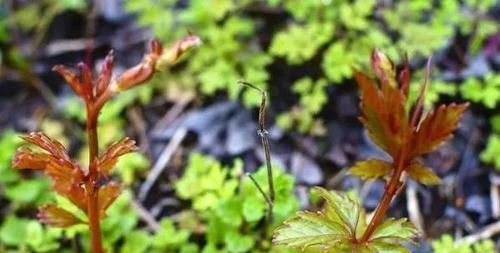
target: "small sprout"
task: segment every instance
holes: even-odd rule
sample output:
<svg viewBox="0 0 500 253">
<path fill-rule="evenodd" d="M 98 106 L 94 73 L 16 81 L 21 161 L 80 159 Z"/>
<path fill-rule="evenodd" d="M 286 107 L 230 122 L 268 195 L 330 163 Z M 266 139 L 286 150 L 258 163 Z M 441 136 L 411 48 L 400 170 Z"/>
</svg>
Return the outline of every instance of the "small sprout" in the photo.
<svg viewBox="0 0 500 253">
<path fill-rule="evenodd" d="M 104 253 L 101 240 L 100 221 L 106 217 L 106 210 L 120 195 L 122 188 L 119 183 L 111 182 L 102 183 L 103 179 L 108 179 L 110 171 L 115 167 L 119 157 L 138 149 L 135 145 L 135 141 L 125 138 L 112 144 L 99 156 L 97 132 L 97 123 L 100 110 L 114 93 L 134 87 L 143 83 L 152 77 L 157 68 L 158 59 L 163 58 L 162 64 L 172 63 L 178 59 L 182 53 L 200 44 L 199 38 L 194 35 L 190 35 L 176 43 L 173 48 L 163 51 L 159 40 L 152 40 L 150 52 L 144 56 L 143 61 L 136 66 L 127 70 L 115 80 L 112 80 L 113 56 L 112 51 L 107 55 L 96 80 L 93 79 L 91 68 L 84 63 L 79 63 L 80 77 L 63 65 L 57 65 L 52 69 L 59 73 L 84 102 L 87 115 L 87 130 L 89 146 L 89 167 L 85 170 L 75 161 L 71 159 L 65 147 L 59 142 L 40 132 L 35 132 L 21 137 L 26 141 L 38 147 L 41 151 L 36 151 L 26 146 L 19 148 L 12 160 L 12 167 L 18 169 L 41 169 L 53 180 L 53 189 L 59 194 L 65 197 L 81 210 L 87 216 L 91 239 L 92 253 Z M 68 211 L 53 204 L 49 204 L 40 208 L 39 219 L 46 224 L 57 227 L 67 227 L 84 222 Z M 163 55 L 165 51 L 168 55 Z"/>
<path fill-rule="evenodd" d="M 404 60 L 403 70 L 398 73 L 393 62 L 380 51 L 374 50 L 371 57 L 371 66 L 380 83 L 380 85 L 363 73 L 354 69 L 354 74 L 361 91 L 361 99 L 360 106 L 362 113 L 360 120 L 365 127 L 371 140 L 392 158 L 390 162 L 371 158 L 357 163 L 348 172 L 364 179 L 374 179 L 383 178 L 387 180 L 384 193 L 369 223 L 366 222 L 366 215 L 357 202 L 339 193 L 329 192 L 323 189 L 316 189 L 326 201 L 324 211 L 318 213 L 300 212 L 288 220 L 275 232 L 274 243 L 304 250 L 309 248 L 327 252 L 411 252 L 402 244 L 411 243 L 411 238 L 417 236 L 417 230 L 405 219 L 383 219 L 391 202 L 404 185 L 406 174 L 418 182 L 428 185 L 437 184 L 441 181 L 432 170 L 419 163 L 416 158 L 435 149 L 452 136 L 452 132 L 456 129 L 461 116 L 468 104 L 459 104 L 441 105 L 437 109 L 426 114 L 422 113 L 422 103 L 425 90 L 430 73 L 430 60 L 427 66 L 427 77 L 413 110 L 412 115 L 405 109 L 408 102 L 408 96 L 410 73 L 407 59 Z"/>
</svg>

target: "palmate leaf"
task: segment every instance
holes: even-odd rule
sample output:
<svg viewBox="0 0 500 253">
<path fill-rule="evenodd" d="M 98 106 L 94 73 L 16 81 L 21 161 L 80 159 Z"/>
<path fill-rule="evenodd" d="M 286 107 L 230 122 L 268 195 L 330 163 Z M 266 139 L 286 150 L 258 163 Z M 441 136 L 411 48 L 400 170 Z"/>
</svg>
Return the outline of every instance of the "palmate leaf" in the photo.
<svg viewBox="0 0 500 253">
<path fill-rule="evenodd" d="M 411 157 L 415 157 L 429 152 L 436 148 L 445 141 L 452 137 L 452 133 L 456 128 L 463 112 L 468 107 L 468 103 L 462 104 L 453 104 L 447 105 L 442 105 L 435 110 L 424 116 L 417 128 L 413 133 L 411 140 Z"/>
<path fill-rule="evenodd" d="M 285 221 L 284 225 L 275 230 L 273 238 L 273 242 L 278 245 L 282 245 L 286 247 L 299 249 L 304 252 L 339 253 L 382 253 L 399 252 L 403 253 L 410 252 L 402 243 L 411 243 L 411 238 L 417 235 L 417 231 L 412 224 L 403 219 L 389 219 L 383 222 L 374 232 L 366 242 L 360 242 L 361 238 L 367 227 L 366 220 L 366 214 L 358 202 L 352 199 L 343 193 L 330 191 L 317 187 L 313 189 L 325 200 L 325 205 L 322 211 L 314 212 L 306 211 L 302 211 Z"/>
<path fill-rule="evenodd" d="M 391 172 L 393 168 L 392 164 L 385 161 L 380 160 L 376 159 L 369 159 L 364 161 L 358 162 L 352 167 L 349 170 L 349 174 L 357 176 L 365 180 L 371 179 L 375 179 L 386 176 Z"/>
</svg>

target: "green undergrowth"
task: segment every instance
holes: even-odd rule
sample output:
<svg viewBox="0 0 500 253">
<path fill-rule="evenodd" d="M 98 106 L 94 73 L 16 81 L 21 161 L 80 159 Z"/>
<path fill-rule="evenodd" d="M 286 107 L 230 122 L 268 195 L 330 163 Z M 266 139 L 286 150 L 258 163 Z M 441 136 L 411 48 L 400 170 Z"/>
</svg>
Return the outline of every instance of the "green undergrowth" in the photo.
<svg viewBox="0 0 500 253">
<path fill-rule="evenodd" d="M 238 78 L 257 84 L 265 90 L 288 88 L 297 98 L 296 103 L 278 115 L 278 123 L 282 128 L 316 136 L 324 134 L 319 114 L 329 102 L 328 87 L 345 83 L 352 79 L 352 67 L 363 68 L 368 64 L 366 56 L 374 48 L 380 48 L 399 63 L 402 57 L 396 52 L 406 52 L 410 58 L 424 59 L 449 47 L 455 34 L 471 34 L 468 54 L 475 55 L 480 49 L 486 37 L 498 31 L 498 24 L 487 12 L 495 2 L 491 0 L 478 2 L 470 0 L 462 2 L 447 0 L 434 3 L 430 1 L 398 1 L 391 3 L 373 0 L 338 0 L 334 1 L 264 0 L 253 1 L 247 0 L 194 0 L 188 1 L 166 0 L 130 0 L 125 3 L 126 11 L 136 14 L 138 24 L 149 28 L 164 41 L 169 41 L 188 30 L 196 32 L 205 44 L 189 56 L 190 60 L 177 70 L 172 71 L 152 82 L 162 82 L 166 90 L 194 90 L 209 96 L 222 91 L 235 100 L 240 92 L 243 103 L 248 106 L 258 106 L 259 99 L 247 90 L 241 90 L 235 83 Z M 431 85 L 427 104 L 443 95 L 452 95 L 456 93 L 456 84 L 437 83 Z M 301 69 L 296 73 L 283 73 L 275 74 L 268 72 L 268 67 L 279 64 L 286 68 Z M 415 75 L 414 82 L 422 83 L 424 75 Z M 319 71 L 312 71 L 311 66 L 320 66 Z M 271 77 L 277 83 L 270 83 Z"/>
</svg>

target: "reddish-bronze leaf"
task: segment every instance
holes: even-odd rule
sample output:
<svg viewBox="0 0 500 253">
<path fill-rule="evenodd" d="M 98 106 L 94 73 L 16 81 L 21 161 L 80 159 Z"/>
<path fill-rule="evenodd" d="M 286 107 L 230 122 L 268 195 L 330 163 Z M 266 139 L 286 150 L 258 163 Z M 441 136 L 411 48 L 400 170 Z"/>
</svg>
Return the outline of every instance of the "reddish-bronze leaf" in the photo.
<svg viewBox="0 0 500 253">
<path fill-rule="evenodd" d="M 52 70 L 58 72 L 72 88 L 77 95 L 81 97 L 81 84 L 76 74 L 69 70 L 66 66 L 62 65 L 55 65 Z"/>
<path fill-rule="evenodd" d="M 73 225 L 85 223 L 83 221 L 68 211 L 64 209 L 60 208 L 53 204 L 47 204 L 40 208 L 38 215 L 39 220 L 44 223 L 50 226 L 55 227 L 68 227 Z"/>
<path fill-rule="evenodd" d="M 29 134 L 24 136 L 21 136 L 22 139 L 37 146 L 46 151 L 53 156 L 59 159 L 70 160 L 70 158 L 67 151 L 63 145 L 59 142 L 56 140 L 49 137 L 43 133 L 41 132 L 33 132 Z"/>
<path fill-rule="evenodd" d="M 113 50 L 111 50 L 105 58 L 101 68 L 97 82 L 97 96 L 98 96 L 104 92 L 108 87 L 110 83 L 112 75 L 113 65 Z"/>
<path fill-rule="evenodd" d="M 137 146 L 135 145 L 135 141 L 130 139 L 127 137 L 122 139 L 111 144 L 97 160 L 96 158 L 97 167 L 98 171 L 104 176 L 108 176 L 110 172 L 116 164 L 119 157 L 123 155 L 138 150 Z"/>
<path fill-rule="evenodd" d="M 29 147 L 23 146 L 18 149 L 12 160 L 12 167 L 18 169 L 40 169 L 45 170 L 48 164 L 48 160 L 50 159 L 50 155 L 41 153 L 35 152 Z"/>
<path fill-rule="evenodd" d="M 98 206 L 100 211 L 100 215 L 101 219 L 105 217 L 105 212 L 109 206 L 113 203 L 120 194 L 122 190 L 122 189 L 121 185 L 115 182 L 111 182 L 107 184 L 100 188 L 98 198 Z"/>
<path fill-rule="evenodd" d="M 65 197 L 69 200 L 76 206 L 85 213 L 87 213 L 87 198 L 85 190 L 82 185 L 65 183 L 64 181 L 60 180 L 54 180 L 53 189 L 59 194 Z"/>
<path fill-rule="evenodd" d="M 87 100 L 93 99 L 94 95 L 94 90 L 92 76 L 92 72 L 88 65 L 82 62 L 77 66 L 79 66 L 81 73 L 82 94 L 83 98 Z"/>
<path fill-rule="evenodd" d="M 171 46 L 162 52 L 162 53 L 158 60 L 156 67 L 157 70 L 161 70 L 167 66 L 177 61 L 183 53 L 190 49 L 194 48 L 201 45 L 202 41 L 198 36 L 190 34 L 190 35 L 183 38 L 177 41 Z"/>
<path fill-rule="evenodd" d="M 433 185 L 438 184 L 442 181 L 441 180 L 431 169 L 422 165 L 421 163 L 417 162 L 413 162 L 407 167 L 406 171 L 412 179 L 422 184 L 429 185 Z"/>
<path fill-rule="evenodd" d="M 151 41 L 150 46 L 150 53 L 158 56 L 162 54 L 163 49 L 161 43 L 158 38 L 155 38 Z"/>
<path fill-rule="evenodd" d="M 128 69 L 119 76 L 110 86 L 111 91 L 116 92 L 123 91 L 132 88 L 145 82 L 149 80 L 153 75 L 155 71 L 153 63 L 145 60 L 142 61 L 142 62 L 132 68 Z"/>
<path fill-rule="evenodd" d="M 403 68 L 400 72 L 399 74 L 399 78 L 400 88 L 403 93 L 406 97 L 408 97 L 410 81 L 410 70 L 407 56 L 405 53 L 403 61 Z"/>
<path fill-rule="evenodd" d="M 435 110 L 430 112 L 424 116 L 420 123 L 414 131 L 411 140 L 410 151 L 410 157 L 414 158 L 415 157 L 429 152 L 436 148 L 445 141 L 452 137 L 452 133 L 457 127 L 463 111 L 467 108 L 468 104 L 458 104 L 442 105 Z"/>
<path fill-rule="evenodd" d="M 40 169 L 44 170 L 45 174 L 51 178 L 53 182 L 53 187 L 56 192 L 66 197 L 83 210 L 86 211 L 86 203 L 84 190 L 81 186 L 83 185 L 85 176 L 83 171 L 77 163 L 71 159 L 63 145 L 57 141 L 50 138 L 43 133 L 38 132 L 21 137 L 25 140 L 37 146 L 47 153 L 37 152 L 28 147 L 20 147 L 12 160 L 12 167 L 19 169 Z"/>
<path fill-rule="evenodd" d="M 384 85 L 383 89 L 379 89 L 375 82 L 361 72 L 355 71 L 354 74 L 357 82 L 361 89 L 361 100 L 360 107 L 363 113 L 360 119 L 367 129 L 368 134 L 374 143 L 393 157 L 396 157 L 400 151 L 404 140 L 409 131 L 408 116 L 405 110 L 404 106 L 406 102 L 406 97 L 401 91 L 391 85 Z"/>
<path fill-rule="evenodd" d="M 385 161 L 380 160 L 376 159 L 369 159 L 364 161 L 358 162 L 352 167 L 350 168 L 348 173 L 352 175 L 358 176 L 364 180 L 371 179 L 376 179 L 380 177 L 383 177 L 387 175 L 391 172 L 393 168 L 392 164 Z"/>
</svg>

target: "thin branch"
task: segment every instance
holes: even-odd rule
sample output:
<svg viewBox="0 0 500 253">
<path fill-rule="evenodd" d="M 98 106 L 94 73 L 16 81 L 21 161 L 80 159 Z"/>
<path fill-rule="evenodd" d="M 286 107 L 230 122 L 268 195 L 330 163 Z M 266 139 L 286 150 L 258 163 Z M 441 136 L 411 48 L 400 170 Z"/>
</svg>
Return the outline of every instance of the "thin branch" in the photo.
<svg viewBox="0 0 500 253">
<path fill-rule="evenodd" d="M 140 201 L 144 201 L 147 195 L 155 182 L 169 162 L 175 151 L 181 144 L 183 140 L 187 134 L 187 130 L 184 128 L 179 128 L 163 151 L 157 161 L 154 165 L 146 180 L 140 188 L 139 192 L 138 197 Z"/>
<path fill-rule="evenodd" d="M 270 146 L 268 138 L 268 132 L 265 128 L 265 118 L 266 96 L 267 98 L 266 92 L 262 89 L 248 82 L 239 80 L 238 83 L 240 84 L 256 90 L 261 93 L 261 101 L 259 111 L 259 128 L 258 133 L 261 138 L 262 144 L 264 150 L 266 163 L 268 180 L 269 190 L 269 197 L 260 189 L 261 193 L 263 193 L 269 201 L 268 202 L 268 208 L 267 219 L 269 223 L 272 219 L 272 213 L 275 196 L 274 188 L 272 171 L 270 150 Z M 255 180 L 251 178 L 254 183 L 260 188 Z"/>
<path fill-rule="evenodd" d="M 478 241 L 490 238 L 498 234 L 500 234 L 500 221 L 498 221 L 485 227 L 476 233 L 467 236 L 461 239 L 460 241 L 464 241 L 470 243 L 474 243 Z"/>
<path fill-rule="evenodd" d="M 140 203 L 135 199 L 132 199 L 130 203 L 131 207 L 135 209 L 141 219 L 142 220 L 146 223 L 151 230 L 155 232 L 159 230 L 161 226 L 156 220 L 152 214 Z"/>
</svg>

